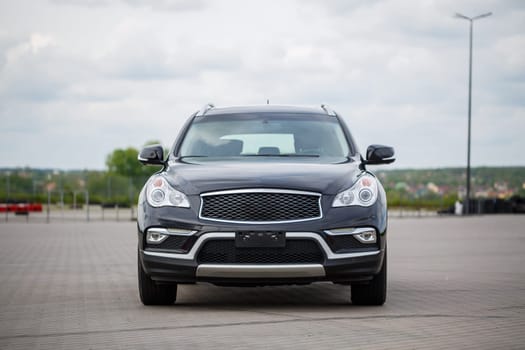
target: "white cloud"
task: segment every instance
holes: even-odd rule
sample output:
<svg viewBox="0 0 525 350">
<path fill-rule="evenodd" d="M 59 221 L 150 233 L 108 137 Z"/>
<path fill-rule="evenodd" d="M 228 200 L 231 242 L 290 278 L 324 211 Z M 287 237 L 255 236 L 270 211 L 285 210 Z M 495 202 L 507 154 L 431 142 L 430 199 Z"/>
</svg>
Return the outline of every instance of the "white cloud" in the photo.
<svg viewBox="0 0 525 350">
<path fill-rule="evenodd" d="M 525 53 L 525 7 L 521 1 L 414 1 L 393 0 L 245 2 L 238 0 L 214 1 L 165 0 L 159 1 L 133 0 L 110 1 L 98 0 L 57 0 L 36 3 L 23 0 L 0 4 L 0 114 L 2 136 L 0 143 L 0 166 L 23 165 L 72 168 L 103 168 L 105 156 L 117 147 L 140 146 L 148 139 L 160 139 L 168 147 L 187 116 L 207 101 L 220 105 L 264 103 L 268 97 L 272 103 L 309 105 L 327 103 L 344 115 L 362 150 L 370 143 L 393 144 L 398 152 L 396 167 L 461 166 L 466 162 L 466 143 L 468 23 L 451 17 L 456 12 L 472 15 L 492 10 L 494 16 L 475 22 L 473 100 L 473 165 L 523 165 L 519 150 L 525 147 L 521 135 L 524 125 Z M 39 152 L 25 152 L 29 148 Z"/>
<path fill-rule="evenodd" d="M 110 3 L 106 0 L 49 0 L 53 3 L 60 5 L 71 5 L 75 6 L 92 7 L 106 6 Z"/>
<path fill-rule="evenodd" d="M 205 2 L 202 0 L 157 0 L 153 1 L 149 0 L 123 0 L 127 3 L 134 6 L 141 6 L 148 7 L 154 10 L 163 11 L 187 11 L 200 10 L 205 6 Z"/>
</svg>

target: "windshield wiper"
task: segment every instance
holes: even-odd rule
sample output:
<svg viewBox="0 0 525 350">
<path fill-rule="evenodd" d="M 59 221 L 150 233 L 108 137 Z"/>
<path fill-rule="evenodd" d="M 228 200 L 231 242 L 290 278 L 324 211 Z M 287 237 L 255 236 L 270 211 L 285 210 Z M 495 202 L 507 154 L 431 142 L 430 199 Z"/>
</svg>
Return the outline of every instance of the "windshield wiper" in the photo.
<svg viewBox="0 0 525 350">
<path fill-rule="evenodd" d="M 187 158 L 205 158 L 210 156 L 204 155 L 187 155 L 185 156 L 181 156 L 177 158 L 180 160 Z"/>
<path fill-rule="evenodd" d="M 320 157 L 320 155 L 316 154 L 245 154 L 240 156 L 255 157 L 311 157 L 316 158 Z"/>
<path fill-rule="evenodd" d="M 213 157 L 216 158 L 241 157 L 293 157 L 314 158 L 318 158 L 321 156 L 317 154 L 242 154 L 240 155 L 231 156 L 217 157 Z M 203 155 L 184 155 L 186 156 L 181 156 L 177 159 L 182 160 L 188 158 L 208 158 L 211 156 Z"/>
</svg>

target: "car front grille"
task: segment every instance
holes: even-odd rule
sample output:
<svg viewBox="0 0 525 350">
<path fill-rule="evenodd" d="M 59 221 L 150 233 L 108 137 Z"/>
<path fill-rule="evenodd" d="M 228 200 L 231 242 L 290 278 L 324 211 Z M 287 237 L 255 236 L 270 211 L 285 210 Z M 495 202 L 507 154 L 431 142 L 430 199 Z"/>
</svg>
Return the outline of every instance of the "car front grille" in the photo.
<svg viewBox="0 0 525 350">
<path fill-rule="evenodd" d="M 324 255 L 315 241 L 306 239 L 302 240 L 287 240 L 285 248 L 236 248 L 234 240 L 225 240 L 210 240 L 204 244 L 197 257 L 198 263 L 219 264 L 290 264 L 323 263 Z"/>
<path fill-rule="evenodd" d="M 217 221 L 230 222 L 290 222 L 311 220 L 321 218 L 320 195 L 315 193 L 292 191 L 270 190 L 241 190 L 237 191 L 229 191 L 206 194 L 201 195 L 202 200 L 200 216 L 204 219 Z"/>
</svg>

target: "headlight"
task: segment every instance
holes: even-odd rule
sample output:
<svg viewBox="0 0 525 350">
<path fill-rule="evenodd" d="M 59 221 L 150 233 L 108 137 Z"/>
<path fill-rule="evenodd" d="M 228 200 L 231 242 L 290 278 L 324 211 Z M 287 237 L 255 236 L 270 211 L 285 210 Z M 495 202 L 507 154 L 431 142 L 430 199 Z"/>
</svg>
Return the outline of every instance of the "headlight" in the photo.
<svg viewBox="0 0 525 350">
<path fill-rule="evenodd" d="M 149 182 L 147 186 L 147 200 L 150 205 L 154 207 L 171 206 L 189 208 L 190 206 L 189 202 L 185 194 L 172 188 L 165 179 L 161 176 L 154 176 Z"/>
<path fill-rule="evenodd" d="M 377 199 L 378 193 L 377 180 L 371 175 L 366 173 L 359 177 L 356 183 L 349 189 L 338 194 L 333 202 L 332 207 L 359 206 L 367 207 L 373 205 Z"/>
</svg>

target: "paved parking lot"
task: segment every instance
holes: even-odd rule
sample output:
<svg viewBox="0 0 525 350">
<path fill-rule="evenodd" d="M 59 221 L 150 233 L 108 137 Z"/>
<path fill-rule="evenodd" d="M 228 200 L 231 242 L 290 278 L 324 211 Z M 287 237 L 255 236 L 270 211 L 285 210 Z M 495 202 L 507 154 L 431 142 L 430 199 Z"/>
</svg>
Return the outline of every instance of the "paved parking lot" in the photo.
<svg viewBox="0 0 525 350">
<path fill-rule="evenodd" d="M 419 348 L 524 349 L 525 342 L 525 216 L 464 217 L 391 219 L 389 235 L 389 292 L 386 305 L 379 307 L 359 307 L 350 305 L 350 288 L 324 283 L 305 286 L 242 288 L 221 288 L 205 284 L 179 287 L 178 304 L 168 307 L 145 307 L 138 301 L 136 281 L 136 228 L 133 222 L 31 223 L 0 223 L 0 349 L 196 349 L 215 348 L 220 349 L 273 348 L 278 349 Z"/>
</svg>

